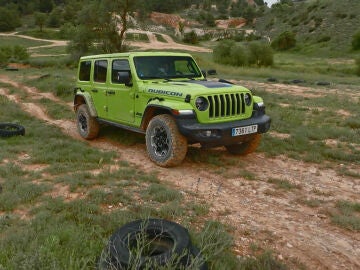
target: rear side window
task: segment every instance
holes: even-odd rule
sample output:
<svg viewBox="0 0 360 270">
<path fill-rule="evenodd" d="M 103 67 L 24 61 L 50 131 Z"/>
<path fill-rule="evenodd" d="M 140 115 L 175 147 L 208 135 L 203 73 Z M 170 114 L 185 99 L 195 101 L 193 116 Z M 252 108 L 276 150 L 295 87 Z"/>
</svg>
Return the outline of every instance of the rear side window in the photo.
<svg viewBox="0 0 360 270">
<path fill-rule="evenodd" d="M 82 81 L 90 81 L 91 62 L 92 61 L 84 61 L 80 63 L 79 80 Z"/>
<path fill-rule="evenodd" d="M 95 60 L 94 71 L 94 81 L 99 82 L 106 82 L 106 78 L 107 70 L 108 63 L 107 60 L 97 60 L 96 62 Z"/>
</svg>

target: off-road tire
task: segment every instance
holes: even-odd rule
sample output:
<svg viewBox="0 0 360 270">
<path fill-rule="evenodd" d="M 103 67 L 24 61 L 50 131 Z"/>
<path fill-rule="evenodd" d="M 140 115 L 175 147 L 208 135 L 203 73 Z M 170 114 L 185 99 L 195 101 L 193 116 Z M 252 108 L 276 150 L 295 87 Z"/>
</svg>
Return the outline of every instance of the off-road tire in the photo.
<svg viewBox="0 0 360 270">
<path fill-rule="evenodd" d="M 150 266 L 150 270 L 157 266 L 163 266 L 176 257 L 181 257 L 177 264 L 185 266 L 188 263 L 190 254 L 189 253 L 192 246 L 188 231 L 183 227 L 176 223 L 162 219 L 145 219 L 134 221 L 126 224 L 117 230 L 110 238 L 108 247 L 109 253 L 108 263 L 116 269 L 130 269 L 142 269 Z"/>
<path fill-rule="evenodd" d="M 161 114 L 163 115 L 158 115 L 152 118 L 146 130 L 146 142 L 147 152 L 151 160 L 158 165 L 164 167 L 170 167 L 178 165 L 182 162 L 186 155 L 187 151 L 187 139 L 179 132 L 175 121 L 172 116 L 165 114 Z"/>
<path fill-rule="evenodd" d="M 99 132 L 99 124 L 96 118 L 92 117 L 86 104 L 81 104 L 78 108 L 76 112 L 76 118 L 78 131 L 82 138 L 89 140 L 97 137 Z"/>
<path fill-rule="evenodd" d="M 22 126 L 18 124 L 10 123 L 0 123 L 0 137 L 10 137 L 20 135 L 24 136 L 25 134 L 25 128 Z"/>
<path fill-rule="evenodd" d="M 255 134 L 249 141 L 237 144 L 229 145 L 225 146 L 228 152 L 235 155 L 246 155 L 251 153 L 255 151 L 259 145 L 261 141 L 261 134 Z"/>
</svg>

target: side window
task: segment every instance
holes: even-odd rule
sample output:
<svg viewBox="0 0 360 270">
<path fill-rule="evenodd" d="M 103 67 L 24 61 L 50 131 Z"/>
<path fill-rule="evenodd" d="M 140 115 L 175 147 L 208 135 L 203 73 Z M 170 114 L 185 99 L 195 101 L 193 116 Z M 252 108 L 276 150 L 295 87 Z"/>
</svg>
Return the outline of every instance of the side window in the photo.
<svg viewBox="0 0 360 270">
<path fill-rule="evenodd" d="M 80 63 L 79 78 L 80 81 L 90 81 L 91 62 L 92 61 L 84 61 Z"/>
<path fill-rule="evenodd" d="M 112 77 L 112 83 L 120 83 L 118 73 L 121 72 L 126 71 L 130 72 L 130 68 L 128 60 L 123 60 L 118 59 L 120 60 L 114 60 L 112 63 L 112 73 L 111 79 Z"/>
<path fill-rule="evenodd" d="M 107 60 L 97 60 L 95 61 L 94 70 L 94 80 L 95 82 L 99 82 L 103 83 L 106 82 L 106 78 L 107 70 L 108 63 Z"/>
</svg>

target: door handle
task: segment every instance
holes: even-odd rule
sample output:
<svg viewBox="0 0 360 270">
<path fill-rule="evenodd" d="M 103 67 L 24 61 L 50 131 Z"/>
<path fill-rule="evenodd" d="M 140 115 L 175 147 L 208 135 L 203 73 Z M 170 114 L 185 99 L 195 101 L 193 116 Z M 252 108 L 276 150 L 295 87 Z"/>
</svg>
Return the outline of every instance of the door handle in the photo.
<svg viewBox="0 0 360 270">
<path fill-rule="evenodd" d="M 91 91 L 95 93 L 99 92 L 98 91 L 97 89 L 92 89 Z"/>
</svg>

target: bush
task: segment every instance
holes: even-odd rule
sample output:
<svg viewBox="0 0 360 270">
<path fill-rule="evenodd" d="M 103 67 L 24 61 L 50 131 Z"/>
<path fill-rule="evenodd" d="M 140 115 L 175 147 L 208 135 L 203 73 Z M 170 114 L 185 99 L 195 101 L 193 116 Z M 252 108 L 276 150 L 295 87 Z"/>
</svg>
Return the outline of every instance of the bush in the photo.
<svg viewBox="0 0 360 270">
<path fill-rule="evenodd" d="M 249 44 L 250 55 L 249 56 L 249 62 L 250 64 L 254 64 L 260 67 L 263 66 L 272 66 L 273 64 L 273 52 L 271 48 L 268 44 L 260 42 L 254 42 Z"/>
<path fill-rule="evenodd" d="M 19 15 L 15 12 L 6 8 L 0 7 L 0 32 L 7 31 L 11 31 L 15 29 L 17 27 L 21 26 L 21 21 L 20 23 Z"/>
<path fill-rule="evenodd" d="M 231 48 L 236 44 L 234 41 L 230 40 L 226 40 L 222 41 L 214 48 L 213 53 L 214 61 L 218 63 L 227 64 L 231 64 L 231 54 L 230 56 Z"/>
<path fill-rule="evenodd" d="M 245 48 L 241 45 L 236 44 L 230 48 L 230 64 L 236 66 L 247 66 L 248 64 L 248 56 Z"/>
<path fill-rule="evenodd" d="M 355 58 L 355 60 L 357 66 L 356 73 L 359 77 L 360 75 L 360 58 L 359 56 L 356 60 Z"/>
<path fill-rule="evenodd" d="M 20 62 L 29 59 L 29 55 L 25 47 L 19 46 L 20 45 L 16 45 L 12 47 L 10 46 L 4 46 L 0 47 L 0 66 L 2 67 L 6 66 L 9 62 Z"/>
<path fill-rule="evenodd" d="M 198 36 L 195 31 L 191 31 L 191 32 L 185 34 L 183 40 L 185 43 L 196 44 L 199 42 Z"/>
<path fill-rule="evenodd" d="M 271 47 L 275 49 L 276 50 L 280 50 L 280 51 L 289 49 L 295 47 L 296 43 L 296 37 L 295 33 L 288 31 L 286 31 L 282 33 L 271 43 Z"/>
<path fill-rule="evenodd" d="M 251 65 L 262 66 L 269 66 L 273 65 L 273 52 L 271 48 L 267 43 L 259 42 L 253 42 L 249 43 L 247 47 L 238 44 L 230 40 L 226 40 L 219 43 L 214 49 L 213 53 L 214 61 L 218 63 L 231 65 L 236 66 L 247 66 Z"/>
<path fill-rule="evenodd" d="M 357 33 L 353 35 L 352 42 L 352 46 L 353 50 L 359 50 L 360 48 L 360 32 L 357 32 Z"/>
</svg>

